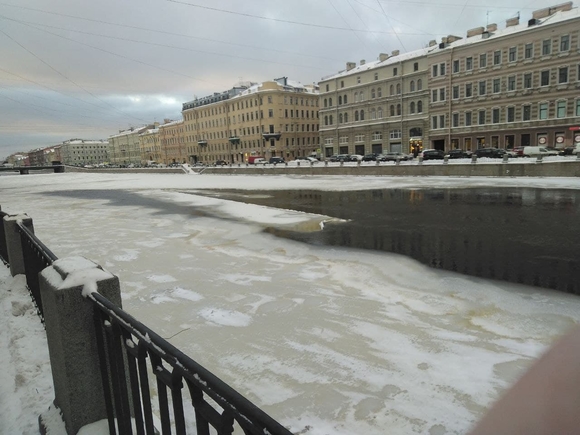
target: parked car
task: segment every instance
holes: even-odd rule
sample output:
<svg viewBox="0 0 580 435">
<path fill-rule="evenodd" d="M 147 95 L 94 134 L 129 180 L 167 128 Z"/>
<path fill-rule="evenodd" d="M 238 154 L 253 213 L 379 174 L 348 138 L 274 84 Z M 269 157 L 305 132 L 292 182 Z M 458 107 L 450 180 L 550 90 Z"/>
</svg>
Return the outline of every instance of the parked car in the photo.
<svg viewBox="0 0 580 435">
<path fill-rule="evenodd" d="M 299 156 L 295 158 L 295 161 L 299 161 L 301 162 L 303 161 L 307 163 L 318 163 L 318 161 L 316 158 L 308 156 Z"/>
<path fill-rule="evenodd" d="M 515 147 L 512 149 L 507 151 L 511 154 L 512 157 L 523 157 L 523 155 L 524 147 Z"/>
<path fill-rule="evenodd" d="M 578 150 L 578 147 L 573 146 L 569 146 L 560 150 L 559 153 L 560 156 L 573 155 L 577 154 Z"/>
<path fill-rule="evenodd" d="M 479 158 L 485 157 L 490 158 L 503 158 L 503 157 L 506 153 L 505 149 L 500 149 L 492 147 L 490 148 L 481 148 L 475 151 L 475 155 Z"/>
<path fill-rule="evenodd" d="M 280 157 L 272 157 L 269 159 L 269 163 L 272 164 L 280 164 L 285 163 L 285 162 L 284 158 Z"/>
<path fill-rule="evenodd" d="M 423 160 L 427 160 L 444 159 L 445 154 L 443 150 L 430 149 L 426 149 L 428 150 L 425 150 L 420 154 L 423 158 Z"/>
<path fill-rule="evenodd" d="M 351 161 L 350 159 L 350 155 L 348 154 L 340 154 L 336 156 L 336 162 L 347 162 Z"/>
<path fill-rule="evenodd" d="M 363 157 L 362 155 L 355 154 L 351 154 L 353 155 L 350 155 L 350 161 L 355 162 L 362 161 Z"/>
<path fill-rule="evenodd" d="M 447 155 L 449 159 L 455 159 L 468 158 L 472 155 L 469 153 L 461 149 L 451 149 L 453 150 L 449 150 L 446 154 Z"/>
<path fill-rule="evenodd" d="M 558 155 L 558 151 L 551 151 L 545 148 L 546 147 L 534 146 L 526 146 L 528 147 L 524 147 L 523 155 L 526 157 L 537 157 L 541 155 L 542 156 L 551 156 Z"/>
<path fill-rule="evenodd" d="M 370 153 L 365 155 L 364 155 L 362 159 L 364 161 L 376 161 L 378 156 L 381 154 L 375 153 Z"/>
<path fill-rule="evenodd" d="M 398 160 L 405 161 L 409 160 L 410 157 L 408 155 L 398 152 L 388 152 L 382 156 L 381 160 L 384 161 L 396 161 Z"/>
<path fill-rule="evenodd" d="M 216 163 L 215 161 L 214 166 L 226 166 L 228 163 L 226 161 L 222 160 L 216 160 Z"/>
</svg>

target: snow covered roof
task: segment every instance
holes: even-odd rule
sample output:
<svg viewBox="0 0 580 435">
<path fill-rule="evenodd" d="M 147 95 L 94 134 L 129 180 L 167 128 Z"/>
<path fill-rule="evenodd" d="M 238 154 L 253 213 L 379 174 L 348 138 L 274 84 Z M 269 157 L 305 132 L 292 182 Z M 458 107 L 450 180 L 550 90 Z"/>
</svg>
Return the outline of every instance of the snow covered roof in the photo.
<svg viewBox="0 0 580 435">
<path fill-rule="evenodd" d="M 273 82 L 277 83 L 278 87 L 285 91 L 294 92 L 301 92 L 314 94 L 318 94 L 318 87 L 315 85 L 304 85 L 298 81 L 290 80 L 286 77 L 283 77 L 278 79 L 274 79 Z M 234 97 L 232 99 L 238 98 L 259 92 L 261 91 L 265 82 L 261 83 L 256 83 L 251 86 Z M 263 89 L 266 90 L 272 90 L 270 89 Z"/>
<path fill-rule="evenodd" d="M 483 31 L 483 33 L 457 40 L 453 42 L 446 44 L 444 48 L 440 48 L 437 44 L 433 48 L 439 52 L 445 51 L 449 48 L 457 48 L 478 43 L 492 40 L 527 31 L 532 31 L 541 27 L 560 23 L 571 20 L 580 18 L 580 11 L 577 7 L 570 10 L 559 10 L 543 18 L 532 18 L 529 22 L 525 20 L 522 23 L 491 31 Z"/>
</svg>

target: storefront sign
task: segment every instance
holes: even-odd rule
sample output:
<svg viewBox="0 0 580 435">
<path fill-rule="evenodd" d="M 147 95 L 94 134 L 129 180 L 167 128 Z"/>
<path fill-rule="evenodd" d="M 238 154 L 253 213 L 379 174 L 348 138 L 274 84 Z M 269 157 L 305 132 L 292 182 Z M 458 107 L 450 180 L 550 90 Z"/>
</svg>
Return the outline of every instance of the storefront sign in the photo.
<svg viewBox="0 0 580 435">
<path fill-rule="evenodd" d="M 559 143 L 559 144 L 564 142 L 564 138 L 563 136 L 560 136 L 556 137 L 556 142 Z"/>
<path fill-rule="evenodd" d="M 538 143 L 542 145 L 546 144 L 547 140 L 546 137 L 540 137 L 538 141 L 540 142 Z"/>
</svg>

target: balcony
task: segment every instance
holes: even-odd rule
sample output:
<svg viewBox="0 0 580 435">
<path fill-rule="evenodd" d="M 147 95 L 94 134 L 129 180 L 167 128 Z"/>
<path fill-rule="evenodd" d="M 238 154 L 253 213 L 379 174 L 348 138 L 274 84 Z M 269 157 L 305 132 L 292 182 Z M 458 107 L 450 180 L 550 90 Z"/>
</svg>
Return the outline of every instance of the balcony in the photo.
<svg viewBox="0 0 580 435">
<path fill-rule="evenodd" d="M 280 140 L 281 134 L 280 132 L 276 133 L 272 132 L 270 133 L 262 133 L 263 138 L 268 141 L 272 139 L 275 139 L 276 141 Z"/>
<path fill-rule="evenodd" d="M 201 146 L 207 146 L 208 142 L 207 144 L 207 140 L 200 140 L 199 142 L 198 140 L 198 145 Z"/>
<path fill-rule="evenodd" d="M 239 144 L 240 142 L 240 138 L 235 136 L 233 136 L 228 139 L 231 144 Z"/>
</svg>

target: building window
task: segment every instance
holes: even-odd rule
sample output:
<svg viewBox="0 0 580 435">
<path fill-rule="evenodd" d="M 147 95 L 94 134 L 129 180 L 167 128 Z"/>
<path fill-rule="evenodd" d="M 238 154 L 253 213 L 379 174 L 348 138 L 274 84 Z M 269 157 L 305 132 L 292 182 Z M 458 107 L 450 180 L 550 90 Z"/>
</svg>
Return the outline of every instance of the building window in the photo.
<svg viewBox="0 0 580 435">
<path fill-rule="evenodd" d="M 359 121 L 359 113 L 360 112 L 356 111 L 354 113 L 354 121 Z"/>
<path fill-rule="evenodd" d="M 341 88 L 344 88 L 344 81 L 342 81 L 340 82 Z M 308 100 L 307 101 L 308 103 Z"/>
<path fill-rule="evenodd" d="M 567 113 L 567 101 L 565 100 L 559 100 L 561 101 L 557 101 L 557 109 L 556 114 L 557 118 L 565 118 Z"/>
<path fill-rule="evenodd" d="M 501 81 L 499 78 L 495 78 L 494 80 L 493 78 L 493 93 L 500 93 L 500 89 Z"/>
<path fill-rule="evenodd" d="M 341 136 L 339 139 L 339 143 L 342 144 L 347 144 L 348 142 L 348 136 Z"/>
<path fill-rule="evenodd" d="M 479 62 L 479 67 L 481 68 L 485 68 L 487 65 L 487 54 L 485 53 L 481 54 L 480 53 Z"/>
<path fill-rule="evenodd" d="M 377 111 L 377 117 L 380 119 L 384 118 L 383 117 L 383 112 L 382 107 L 379 107 Z"/>
<path fill-rule="evenodd" d="M 373 141 L 382 140 L 382 132 L 378 131 L 372 134 L 372 139 Z"/>
<path fill-rule="evenodd" d="M 568 51 L 570 47 L 570 39 L 569 35 L 562 35 L 560 39 L 560 51 L 563 52 Z"/>
<path fill-rule="evenodd" d="M 328 85 L 327 83 L 325 88 L 327 93 L 329 90 L 329 84 Z"/>
<path fill-rule="evenodd" d="M 397 104 L 397 116 L 401 116 L 401 104 Z"/>
<path fill-rule="evenodd" d="M 377 98 L 376 97 L 376 92 L 374 88 L 372 88 L 371 91 L 371 99 Z"/>
<path fill-rule="evenodd" d="M 524 58 L 527 59 L 531 59 L 533 56 L 533 43 L 529 43 L 525 45 L 524 54 Z"/>
<path fill-rule="evenodd" d="M 324 124 L 325 126 L 328 125 L 328 116 L 325 116 L 324 119 Z"/>
<path fill-rule="evenodd" d="M 378 73 L 375 72 L 374 75 L 374 80 L 377 81 L 378 79 Z"/>
<path fill-rule="evenodd" d="M 333 105 L 333 103 L 332 98 L 329 98 L 329 107 L 332 107 Z"/>
<path fill-rule="evenodd" d="M 397 76 L 398 74 L 398 68 L 394 67 L 396 68 L 393 68 L 393 76 Z"/>
<path fill-rule="evenodd" d="M 467 57 L 466 60 L 466 70 L 468 71 L 473 69 L 473 58 L 471 57 Z"/>
<path fill-rule="evenodd" d="M 357 84 L 360 84 L 361 82 L 361 77 L 359 76 L 357 76 Z"/>
<path fill-rule="evenodd" d="M 417 104 L 417 113 L 422 113 L 422 101 L 418 101 Z"/>
<path fill-rule="evenodd" d="M 364 110 L 361 110 L 360 113 L 360 120 L 363 121 L 364 121 Z"/>
<path fill-rule="evenodd" d="M 418 62 L 415 62 L 414 65 L 414 71 L 418 71 L 419 70 L 419 66 Z"/>
<path fill-rule="evenodd" d="M 344 122 L 347 123 L 348 123 L 348 117 L 349 119 L 348 113 L 344 113 Z M 313 130 L 311 131 L 314 131 L 314 127 L 313 125 Z"/>
<path fill-rule="evenodd" d="M 568 67 L 562 67 L 558 69 L 558 83 L 562 84 L 563 83 L 567 83 L 568 81 Z"/>
<path fill-rule="evenodd" d="M 440 88 L 439 91 L 439 100 L 441 101 L 445 101 L 446 99 L 446 88 Z"/>
<path fill-rule="evenodd" d="M 459 97 L 459 87 L 458 85 L 454 85 L 452 89 L 452 98 L 454 99 L 458 99 Z"/>
<path fill-rule="evenodd" d="M 365 136 L 364 134 L 357 134 L 359 135 L 355 135 L 355 142 L 364 142 Z"/>
<path fill-rule="evenodd" d="M 273 109 L 269 109 L 268 114 L 269 112 L 269 116 L 270 118 L 274 117 L 274 111 Z"/>
<path fill-rule="evenodd" d="M 501 63 L 501 51 L 499 50 L 495 50 L 493 56 L 493 64 L 496 65 L 500 65 Z"/>
<path fill-rule="evenodd" d="M 486 94 L 486 81 L 480 81 L 479 84 L 479 90 L 478 95 L 481 96 Z"/>
<path fill-rule="evenodd" d="M 394 85 L 391 84 L 389 90 L 390 88 L 390 94 L 391 96 L 394 95 Z"/>
<path fill-rule="evenodd" d="M 439 128 L 445 128 L 445 115 L 439 115 Z"/>
<path fill-rule="evenodd" d="M 417 90 L 420 91 L 422 90 L 422 79 L 418 79 L 417 82 Z"/>
<path fill-rule="evenodd" d="M 551 46 L 552 42 L 551 39 L 547 39 L 542 41 L 542 55 L 550 55 L 551 53 Z"/>
<path fill-rule="evenodd" d="M 517 47 L 510 47 L 509 50 L 508 54 L 508 58 L 509 62 L 515 62 L 517 59 Z"/>
<path fill-rule="evenodd" d="M 412 80 L 410 83 L 410 92 L 414 92 L 415 90 L 415 82 Z"/>
<path fill-rule="evenodd" d="M 414 114 L 415 112 L 415 102 L 411 102 L 409 108 L 409 112 L 410 114 Z"/>
<path fill-rule="evenodd" d="M 458 127 L 459 125 L 459 113 L 453 113 L 452 116 L 452 127 Z"/>
<path fill-rule="evenodd" d="M 347 99 L 347 95 L 344 95 L 344 96 L 343 100 L 344 104 L 348 104 Z"/>
<path fill-rule="evenodd" d="M 454 73 L 458 73 L 459 71 L 459 64 L 460 66 L 459 60 L 453 60 L 452 68 L 452 72 Z"/>
<path fill-rule="evenodd" d="M 438 100 L 438 94 L 437 90 L 432 90 L 432 102 L 437 102 Z"/>
<path fill-rule="evenodd" d="M 525 73 L 524 76 L 523 81 L 524 87 L 525 89 L 529 89 L 532 88 L 532 73 Z"/>
<path fill-rule="evenodd" d="M 576 105 L 575 116 L 580 116 L 580 99 L 577 99 L 576 101 Z"/>
<path fill-rule="evenodd" d="M 374 108 L 370 110 L 370 119 L 372 120 L 376 119 L 376 111 Z"/>
<path fill-rule="evenodd" d="M 493 108 L 492 111 L 492 123 L 496 124 L 500 122 L 500 109 L 498 108 Z"/>
<path fill-rule="evenodd" d="M 390 139 L 399 139 L 402 137 L 402 133 L 400 129 L 395 129 L 390 131 Z"/>
<path fill-rule="evenodd" d="M 486 112 L 485 110 L 479 110 L 478 115 L 478 123 L 479 125 L 483 125 L 485 124 Z"/>
<path fill-rule="evenodd" d="M 390 116 L 395 116 L 395 109 L 394 105 L 391 105 L 390 107 L 389 114 L 390 112 Z"/>
<path fill-rule="evenodd" d="M 465 85 L 465 97 L 468 98 L 472 97 L 473 94 L 472 83 L 468 83 L 466 84 Z"/>
<path fill-rule="evenodd" d="M 541 86 L 549 86 L 550 72 L 549 70 L 546 70 L 541 72 Z"/>
<path fill-rule="evenodd" d="M 377 90 L 377 97 L 380 98 L 382 97 L 382 89 L 380 86 Z"/>
<path fill-rule="evenodd" d="M 438 117 L 436 116 L 432 116 L 432 129 L 437 129 L 438 127 Z"/>
<path fill-rule="evenodd" d="M 515 75 L 513 76 L 509 76 L 508 79 L 508 91 L 515 91 L 516 89 L 516 77 Z"/>
<path fill-rule="evenodd" d="M 548 119 L 548 103 L 540 103 L 539 106 L 539 119 L 543 120 Z"/>
<path fill-rule="evenodd" d="M 399 95 L 401 94 L 401 85 L 398 83 L 396 86 L 396 94 Z"/>
<path fill-rule="evenodd" d="M 506 121 L 510 123 L 514 122 L 515 120 L 515 108 L 513 107 L 508 107 L 507 110 Z"/>
<path fill-rule="evenodd" d="M 523 106 L 522 115 L 522 119 L 523 121 L 527 121 L 531 120 L 531 105 L 525 105 Z"/>
<path fill-rule="evenodd" d="M 472 124 L 472 113 L 470 112 L 465 112 L 465 126 L 471 126 Z"/>
<path fill-rule="evenodd" d="M 446 63 L 441 63 L 440 66 L 439 71 L 440 69 L 440 75 L 446 75 Z"/>
</svg>

